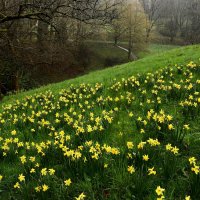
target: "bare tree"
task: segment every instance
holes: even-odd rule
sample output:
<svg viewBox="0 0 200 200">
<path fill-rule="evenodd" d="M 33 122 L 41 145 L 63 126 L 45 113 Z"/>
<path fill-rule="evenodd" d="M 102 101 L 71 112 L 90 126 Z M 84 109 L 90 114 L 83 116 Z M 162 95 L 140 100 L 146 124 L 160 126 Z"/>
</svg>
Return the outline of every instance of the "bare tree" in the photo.
<svg viewBox="0 0 200 200">
<path fill-rule="evenodd" d="M 179 24 L 179 19 L 181 19 L 179 14 L 180 8 L 177 0 L 167 0 L 163 1 L 161 6 L 160 9 L 162 11 L 160 16 L 159 23 L 157 23 L 157 27 L 160 33 L 164 36 L 166 36 L 170 38 L 170 42 L 173 42 L 175 37 L 177 36 L 179 30 L 181 25 L 179 25 L 181 22 L 181 20 Z"/>
<path fill-rule="evenodd" d="M 20 85 L 21 70 L 30 72 L 39 69 L 40 72 L 47 71 L 45 66 L 50 66 L 52 69 L 59 66 L 71 66 L 73 60 L 74 52 L 78 43 L 77 43 L 83 35 L 86 36 L 89 32 L 86 27 L 89 26 L 99 25 L 107 23 L 113 20 L 117 15 L 117 11 L 116 6 L 120 4 L 122 0 L 83 0 L 33 0 L 0 0 L 0 50 L 1 68 L 8 68 L 12 77 L 14 77 L 14 85 L 13 89 L 18 90 Z M 72 36 L 71 32 L 76 33 Z"/>
<path fill-rule="evenodd" d="M 136 60 L 137 58 L 136 54 L 133 52 L 137 52 L 143 49 L 145 45 L 144 46 L 145 40 L 145 25 L 144 27 L 145 21 L 145 16 L 143 10 L 140 5 L 137 1 L 136 2 L 128 5 L 127 14 L 127 29 L 128 47 L 128 59 L 131 60 Z"/>
<path fill-rule="evenodd" d="M 11 21 L 22 19 L 42 20 L 48 23 L 53 17 L 58 17 L 63 16 L 75 19 L 86 22 L 92 20 L 99 20 L 105 22 L 115 17 L 116 13 L 115 6 L 121 2 L 119 1 L 95 0 L 89 0 L 85 1 L 79 0 L 76 1 L 72 0 L 28 0 L 30 1 L 25 0 L 21 0 L 17 1 L 13 0 L 10 1 L 6 0 L 2 0 L 0 4 L 0 24 Z"/>
<path fill-rule="evenodd" d="M 161 13 L 160 11 L 161 5 L 161 1 L 163 0 L 140 0 L 141 5 L 142 5 L 144 10 L 146 14 L 146 23 L 145 21 L 146 27 L 146 42 L 148 42 L 151 34 L 152 30 L 156 24 L 159 19 Z"/>
<path fill-rule="evenodd" d="M 187 13 L 186 13 L 188 18 L 187 21 L 187 23 L 185 27 L 185 34 L 184 34 L 187 40 L 191 42 L 192 44 L 200 42 L 200 1 L 198 0 L 192 0 L 187 3 Z"/>
<path fill-rule="evenodd" d="M 136 60 L 137 58 L 136 53 L 144 48 L 145 38 L 145 16 L 144 11 L 141 6 L 137 1 L 128 1 L 124 3 L 120 9 L 121 10 L 119 18 L 113 21 L 111 25 L 113 29 L 113 34 L 115 45 L 128 53 L 128 59 L 131 60 Z M 119 39 L 123 39 L 123 40 L 128 42 L 128 45 L 127 49 L 117 45 Z"/>
<path fill-rule="evenodd" d="M 161 34 L 165 36 L 170 37 L 170 41 L 173 42 L 175 37 L 182 39 L 185 44 L 192 43 L 198 43 L 200 40 L 200 11 L 199 13 L 200 7 L 200 1 L 198 0 L 166 0 L 161 2 L 160 10 L 161 12 L 157 25 L 159 24 L 158 28 Z"/>
<path fill-rule="evenodd" d="M 118 15 L 111 23 L 111 29 L 113 30 L 111 30 L 113 37 L 114 41 L 114 45 L 117 45 L 120 38 L 124 35 L 127 30 L 127 26 L 125 25 L 127 20 L 127 17 L 125 13 L 127 13 L 127 1 L 125 1 L 119 6 L 118 7 Z"/>
</svg>

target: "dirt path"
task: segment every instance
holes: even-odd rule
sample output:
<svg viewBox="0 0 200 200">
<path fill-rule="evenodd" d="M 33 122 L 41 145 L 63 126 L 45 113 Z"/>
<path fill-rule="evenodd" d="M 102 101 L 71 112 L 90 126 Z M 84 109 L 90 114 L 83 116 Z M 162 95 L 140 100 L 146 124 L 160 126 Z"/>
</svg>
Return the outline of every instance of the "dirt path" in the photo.
<svg viewBox="0 0 200 200">
<path fill-rule="evenodd" d="M 133 60 L 137 60 L 138 59 L 136 55 L 132 52 L 131 53 L 131 57 Z M 127 52 L 128 54 L 129 50 L 125 48 L 118 45 L 115 46 Z"/>
</svg>

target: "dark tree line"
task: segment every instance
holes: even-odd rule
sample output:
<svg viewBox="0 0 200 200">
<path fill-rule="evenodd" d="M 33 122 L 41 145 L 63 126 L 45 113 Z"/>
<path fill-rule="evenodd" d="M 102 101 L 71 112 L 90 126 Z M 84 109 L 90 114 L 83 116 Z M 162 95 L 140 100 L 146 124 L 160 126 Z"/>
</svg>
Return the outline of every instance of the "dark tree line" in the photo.
<svg viewBox="0 0 200 200">
<path fill-rule="evenodd" d="M 55 70 L 65 73 L 63 70 L 69 70 L 75 66 L 83 65 L 87 60 L 87 54 L 86 56 L 82 55 L 83 45 L 82 41 L 92 33 L 96 26 L 102 25 L 111 21 L 118 16 L 116 7 L 121 3 L 120 0 L 113 1 L 101 0 L 17 0 L 1 0 L 0 3 L 0 90 L 4 93 L 10 90 L 19 90 L 21 85 L 25 88 L 30 88 L 34 82 L 32 78 L 33 74 L 42 76 L 42 73 L 50 70 L 52 75 Z M 81 55 L 84 59 L 78 59 Z M 82 63 L 80 63 L 76 60 L 80 60 Z"/>
<path fill-rule="evenodd" d="M 199 43 L 200 41 L 200 1 L 198 0 L 167 0 L 163 3 L 163 7 L 161 15 L 161 22 L 160 31 L 162 34 L 170 37 L 170 41 L 173 42 L 174 38 L 178 37 L 182 38 L 185 42 L 186 44 L 190 44 Z"/>
<path fill-rule="evenodd" d="M 200 0 L 139 0 L 143 7 L 146 14 L 146 37 L 148 42 L 152 32 L 155 28 L 164 36 L 169 37 L 172 43 L 176 37 L 180 38 L 187 44 L 192 44 L 200 42 Z"/>
</svg>

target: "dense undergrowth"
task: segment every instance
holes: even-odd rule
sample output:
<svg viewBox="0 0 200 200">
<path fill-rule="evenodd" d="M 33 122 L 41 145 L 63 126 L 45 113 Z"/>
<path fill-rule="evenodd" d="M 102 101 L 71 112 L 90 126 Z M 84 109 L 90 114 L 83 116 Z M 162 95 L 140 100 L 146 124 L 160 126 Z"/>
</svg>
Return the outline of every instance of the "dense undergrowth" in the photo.
<svg viewBox="0 0 200 200">
<path fill-rule="evenodd" d="M 93 199 L 150 199 L 161 199 L 178 200 L 189 199 L 196 200 L 200 199 L 200 170 L 199 166 L 200 160 L 199 138 L 200 132 L 200 78 L 200 67 L 198 63 L 191 62 L 184 65 L 176 65 L 159 70 L 153 73 L 147 73 L 115 80 L 108 86 L 103 83 L 89 84 L 82 83 L 78 86 L 72 85 L 55 93 L 50 90 L 40 93 L 30 95 L 9 104 L 4 104 L 0 114 L 0 199 Z"/>
</svg>

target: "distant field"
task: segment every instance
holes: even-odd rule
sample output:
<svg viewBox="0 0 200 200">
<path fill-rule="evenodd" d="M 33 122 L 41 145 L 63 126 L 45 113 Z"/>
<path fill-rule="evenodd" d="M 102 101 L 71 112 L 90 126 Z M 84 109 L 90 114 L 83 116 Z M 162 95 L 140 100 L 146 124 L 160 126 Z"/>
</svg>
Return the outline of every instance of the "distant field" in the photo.
<svg viewBox="0 0 200 200">
<path fill-rule="evenodd" d="M 99 69 L 103 69 L 107 67 L 115 65 L 129 62 L 127 52 L 124 51 L 114 46 L 112 42 L 93 42 L 89 41 L 87 45 L 89 48 L 91 52 L 91 61 L 90 65 L 87 69 L 87 71 L 95 70 Z M 145 51 L 141 52 L 137 54 L 139 59 L 146 57 L 150 55 L 154 55 L 157 54 L 180 47 L 181 46 L 172 45 L 152 44 L 150 44 Z M 128 46 L 126 42 L 122 42 L 118 44 L 125 48 L 129 48 L 126 46 Z"/>
<path fill-rule="evenodd" d="M 154 44 L 150 44 L 146 51 L 139 53 L 139 57 L 142 58 L 146 57 L 146 56 L 158 54 L 166 51 L 174 49 L 179 47 L 181 46 L 174 45 L 170 45 Z"/>
<path fill-rule="evenodd" d="M 106 67 L 124 63 L 128 62 L 128 57 L 126 52 L 114 46 L 113 43 L 109 42 L 110 43 L 104 42 L 89 42 L 87 45 L 91 52 L 91 62 L 89 68 L 88 66 L 88 71 L 90 71 L 94 69 L 102 69 Z"/>
</svg>

